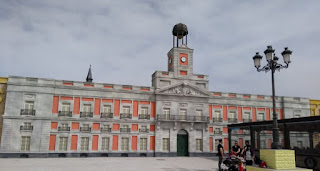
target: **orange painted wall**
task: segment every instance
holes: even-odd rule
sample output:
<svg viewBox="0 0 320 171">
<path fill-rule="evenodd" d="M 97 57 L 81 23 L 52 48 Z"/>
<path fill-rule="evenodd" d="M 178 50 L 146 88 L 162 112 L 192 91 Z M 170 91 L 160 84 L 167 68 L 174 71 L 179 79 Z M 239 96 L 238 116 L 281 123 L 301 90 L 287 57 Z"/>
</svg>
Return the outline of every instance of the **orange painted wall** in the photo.
<svg viewBox="0 0 320 171">
<path fill-rule="evenodd" d="M 132 124 L 132 131 L 138 131 L 138 124 Z"/>
<path fill-rule="evenodd" d="M 76 135 L 72 135 L 71 140 L 71 150 L 77 150 L 77 144 L 78 136 Z"/>
<path fill-rule="evenodd" d="M 132 90 L 132 87 L 122 87 L 123 90 Z"/>
<path fill-rule="evenodd" d="M 231 97 L 233 98 L 237 95 L 233 94 L 228 94 L 228 97 Z"/>
<path fill-rule="evenodd" d="M 94 85 L 92 84 L 84 84 L 85 87 L 94 87 Z"/>
<path fill-rule="evenodd" d="M 57 96 L 53 96 L 53 101 L 52 112 L 53 114 L 57 114 L 58 112 L 59 97 Z"/>
<path fill-rule="evenodd" d="M 134 101 L 133 104 L 133 117 L 138 117 L 138 101 Z"/>
<path fill-rule="evenodd" d="M 104 85 L 104 88 L 113 88 L 113 86 Z"/>
<path fill-rule="evenodd" d="M 272 143 L 271 139 L 268 139 L 267 142 L 267 148 L 270 149 L 271 149 L 271 143 Z"/>
<path fill-rule="evenodd" d="M 141 91 L 150 91 L 150 89 L 148 88 L 141 88 Z"/>
<path fill-rule="evenodd" d="M 251 107 L 243 107 L 243 110 L 251 110 Z"/>
<path fill-rule="evenodd" d="M 227 121 L 227 116 L 228 118 L 227 113 L 227 106 L 223 106 L 223 120 L 226 121 Z"/>
<path fill-rule="evenodd" d="M 188 65 L 188 54 L 180 53 L 179 56 L 179 65 Z M 186 61 L 184 62 L 181 61 L 181 58 L 184 57 L 186 58 Z"/>
<path fill-rule="evenodd" d="M 283 111 L 284 110 L 280 109 L 280 119 L 284 119 Z"/>
<path fill-rule="evenodd" d="M 257 108 L 258 111 L 265 111 L 265 108 Z"/>
<path fill-rule="evenodd" d="M 150 101 L 140 101 L 139 103 L 142 105 L 150 105 Z"/>
<path fill-rule="evenodd" d="M 221 96 L 221 93 L 213 93 L 213 96 Z"/>
<path fill-rule="evenodd" d="M 101 100 L 99 99 L 95 99 L 94 113 L 94 115 L 100 115 L 100 104 Z"/>
<path fill-rule="evenodd" d="M 74 100 L 74 107 L 73 114 L 79 114 L 80 108 L 80 98 L 79 97 L 75 97 Z"/>
<path fill-rule="evenodd" d="M 93 123 L 92 129 L 95 130 L 100 130 L 100 123 Z"/>
<path fill-rule="evenodd" d="M 216 105 L 212 107 L 215 109 L 221 109 L 223 107 L 221 106 L 216 106 Z"/>
<path fill-rule="evenodd" d="M 113 103 L 113 100 L 111 99 L 102 99 L 102 102 L 105 103 Z"/>
<path fill-rule="evenodd" d="M 73 100 L 73 97 L 68 97 L 64 96 L 59 99 L 63 100 Z"/>
<path fill-rule="evenodd" d="M 228 138 L 224 138 L 224 151 L 228 151 L 229 149 L 229 143 Z"/>
<path fill-rule="evenodd" d="M 79 128 L 79 123 L 77 122 L 73 122 L 72 125 L 72 130 L 78 130 Z"/>
<path fill-rule="evenodd" d="M 155 150 L 155 136 L 150 136 L 150 150 Z"/>
<path fill-rule="evenodd" d="M 213 133 L 213 127 L 209 127 L 209 132 L 212 133 Z"/>
<path fill-rule="evenodd" d="M 210 151 L 213 151 L 213 138 L 211 136 L 209 139 L 209 143 Z"/>
<path fill-rule="evenodd" d="M 82 98 L 82 101 L 94 101 L 94 99 L 92 98 Z"/>
<path fill-rule="evenodd" d="M 187 71 L 181 71 L 180 69 L 180 75 L 187 75 Z"/>
<path fill-rule="evenodd" d="M 92 140 L 92 149 L 93 151 L 97 151 L 98 149 L 98 142 L 99 136 L 97 135 L 93 135 Z"/>
<path fill-rule="evenodd" d="M 137 150 L 137 136 L 132 136 L 132 150 L 135 151 Z"/>
<path fill-rule="evenodd" d="M 155 125 L 150 125 L 150 131 L 155 131 Z"/>
<path fill-rule="evenodd" d="M 228 134 L 228 128 L 227 127 L 223 127 L 223 133 Z"/>
<path fill-rule="evenodd" d="M 151 102 L 151 118 L 154 118 L 155 116 L 156 103 L 155 102 Z"/>
<path fill-rule="evenodd" d="M 239 144 L 240 148 L 243 148 L 243 138 L 239 138 Z"/>
<path fill-rule="evenodd" d="M 120 124 L 113 124 L 113 129 L 114 131 L 118 131 L 120 127 Z"/>
<path fill-rule="evenodd" d="M 250 96 L 248 95 L 243 95 L 243 98 L 250 98 Z"/>
<path fill-rule="evenodd" d="M 256 120 L 256 108 L 252 108 L 252 121 L 255 122 Z"/>
<path fill-rule="evenodd" d="M 238 107 L 238 120 L 241 121 L 242 121 L 242 107 Z"/>
<path fill-rule="evenodd" d="M 63 82 L 63 86 L 64 85 L 72 86 L 73 84 L 74 83 Z"/>
<path fill-rule="evenodd" d="M 121 103 L 130 103 L 131 105 L 132 101 L 130 100 L 121 100 Z"/>
<path fill-rule="evenodd" d="M 51 122 L 51 129 L 57 129 L 58 123 L 56 122 Z"/>
<path fill-rule="evenodd" d="M 114 116 L 119 116 L 120 110 L 120 100 L 115 100 L 114 107 Z"/>
<path fill-rule="evenodd" d="M 212 120 L 212 105 L 209 105 L 209 120 Z"/>
<path fill-rule="evenodd" d="M 229 106 L 228 109 L 231 110 L 236 110 L 238 108 L 234 106 Z"/>
<path fill-rule="evenodd" d="M 257 96 L 258 99 L 264 99 L 264 97 L 262 96 Z"/>
<path fill-rule="evenodd" d="M 270 120 L 270 109 L 268 107 L 266 110 L 266 120 Z"/>
<path fill-rule="evenodd" d="M 113 138 L 112 150 L 115 151 L 119 150 L 118 149 L 118 136 L 116 135 L 114 135 Z"/>
<path fill-rule="evenodd" d="M 55 147 L 56 135 L 50 135 L 49 149 L 49 151 L 54 151 L 55 149 Z"/>
</svg>

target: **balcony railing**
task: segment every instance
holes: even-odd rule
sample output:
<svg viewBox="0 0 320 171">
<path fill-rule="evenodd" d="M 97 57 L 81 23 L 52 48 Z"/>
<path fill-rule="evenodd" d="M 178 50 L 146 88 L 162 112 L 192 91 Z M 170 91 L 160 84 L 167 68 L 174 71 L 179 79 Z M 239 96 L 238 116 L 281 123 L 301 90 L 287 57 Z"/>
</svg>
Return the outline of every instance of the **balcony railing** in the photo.
<svg viewBox="0 0 320 171">
<path fill-rule="evenodd" d="M 128 114 L 122 113 L 120 115 L 120 119 L 132 119 L 132 114 Z"/>
<path fill-rule="evenodd" d="M 70 131 L 70 127 L 58 127 L 58 131 Z"/>
<path fill-rule="evenodd" d="M 194 116 L 178 115 L 162 115 L 158 114 L 157 116 L 157 120 L 162 120 L 179 121 L 183 121 L 200 122 L 209 122 L 209 117 L 203 116 Z"/>
<path fill-rule="evenodd" d="M 37 110 L 29 109 L 21 109 L 21 113 L 19 114 L 24 115 L 29 115 L 34 116 L 36 111 Z"/>
<path fill-rule="evenodd" d="M 101 118 L 113 118 L 113 113 L 101 113 L 100 117 L 101 115 Z"/>
<path fill-rule="evenodd" d="M 131 132 L 131 128 L 120 128 L 120 132 Z"/>
<path fill-rule="evenodd" d="M 215 130 L 214 133 L 216 135 L 222 135 L 222 131 L 219 131 Z"/>
<path fill-rule="evenodd" d="M 252 119 L 243 119 L 243 122 L 252 122 Z"/>
<path fill-rule="evenodd" d="M 217 118 L 213 117 L 213 122 L 223 122 L 223 119 L 221 118 Z"/>
<path fill-rule="evenodd" d="M 93 112 L 80 112 L 80 117 L 93 117 Z"/>
<path fill-rule="evenodd" d="M 239 121 L 235 118 L 228 118 L 228 123 L 237 123 Z"/>
<path fill-rule="evenodd" d="M 149 129 L 139 129 L 139 132 L 142 132 L 149 133 Z"/>
<path fill-rule="evenodd" d="M 32 131 L 33 130 L 33 126 L 20 126 L 20 130 L 27 131 Z"/>
<path fill-rule="evenodd" d="M 142 119 L 150 119 L 150 115 L 146 114 L 139 114 L 139 117 L 137 118 Z"/>
<path fill-rule="evenodd" d="M 80 127 L 80 131 L 83 132 L 90 132 L 91 131 L 91 127 Z"/>
<path fill-rule="evenodd" d="M 72 117 L 72 111 L 59 111 L 58 116 L 63 116 Z"/>
<path fill-rule="evenodd" d="M 111 128 L 101 128 L 101 132 L 111 132 Z"/>
</svg>

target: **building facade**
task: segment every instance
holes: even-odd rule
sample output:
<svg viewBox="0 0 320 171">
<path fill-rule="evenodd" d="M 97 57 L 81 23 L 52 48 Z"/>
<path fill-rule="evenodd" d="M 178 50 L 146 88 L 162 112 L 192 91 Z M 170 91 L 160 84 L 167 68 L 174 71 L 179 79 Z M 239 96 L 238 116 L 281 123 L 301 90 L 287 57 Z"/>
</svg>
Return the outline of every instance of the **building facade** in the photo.
<svg viewBox="0 0 320 171">
<path fill-rule="evenodd" d="M 7 84 L 8 78 L 4 77 L 0 77 L 0 141 L 1 143 L 2 127 L 3 122 L 2 117 L 4 114 L 5 108 L 5 104 L 6 94 Z"/>
<path fill-rule="evenodd" d="M 310 100 L 310 116 L 319 116 L 320 114 L 320 100 Z M 313 138 L 313 142 L 315 148 L 320 142 L 320 137 L 319 132 L 315 132 L 317 133 L 314 133 Z"/>
<path fill-rule="evenodd" d="M 90 68 L 86 82 L 10 76 L 8 82 L 6 102 L 6 107 L 3 118 L 3 125 L 0 155 L 7 157 L 44 157 L 115 156 L 211 156 L 215 154 L 218 139 L 223 139 L 226 152 L 228 149 L 228 130 L 226 126 L 231 123 L 271 120 L 272 104 L 272 96 L 209 91 L 209 80 L 208 75 L 193 73 L 193 50 L 187 46 L 187 39 L 188 31 L 185 25 L 180 23 L 173 28 L 173 47 L 168 53 L 168 71 L 156 71 L 152 76 L 152 87 L 128 85 L 119 85 L 108 83 L 92 83 L 92 76 Z M 296 117 L 309 116 L 309 99 L 296 97 L 277 97 L 276 102 L 277 109 L 280 119 Z M 236 139 L 242 147 L 247 137 L 245 132 L 238 131 Z M 271 146 L 271 137 L 263 139 L 266 147 Z"/>
</svg>

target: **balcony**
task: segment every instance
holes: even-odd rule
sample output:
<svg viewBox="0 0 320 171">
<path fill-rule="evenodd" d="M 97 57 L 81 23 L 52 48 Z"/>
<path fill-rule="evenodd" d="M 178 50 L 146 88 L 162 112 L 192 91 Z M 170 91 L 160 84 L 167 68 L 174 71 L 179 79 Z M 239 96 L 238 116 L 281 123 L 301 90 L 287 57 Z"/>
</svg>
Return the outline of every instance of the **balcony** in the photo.
<svg viewBox="0 0 320 171">
<path fill-rule="evenodd" d="M 157 120 L 161 120 L 174 121 L 180 121 L 197 122 L 209 122 L 209 117 L 203 116 L 194 116 L 178 115 L 162 115 L 158 114 L 157 116 Z"/>
<path fill-rule="evenodd" d="M 65 116 L 68 117 L 72 117 L 72 111 L 59 111 L 58 116 L 61 117 Z"/>
<path fill-rule="evenodd" d="M 131 128 L 120 128 L 120 132 L 131 132 Z"/>
<path fill-rule="evenodd" d="M 217 118 L 213 117 L 213 122 L 218 123 L 219 122 L 223 122 L 223 119 L 221 118 Z"/>
<path fill-rule="evenodd" d="M 85 117 L 93 117 L 93 112 L 80 112 L 80 118 Z"/>
<path fill-rule="evenodd" d="M 228 123 L 238 123 L 238 120 L 235 118 L 228 118 Z"/>
<path fill-rule="evenodd" d="M 252 119 L 243 119 L 243 122 L 252 122 Z"/>
<path fill-rule="evenodd" d="M 20 130 L 23 131 L 32 131 L 33 130 L 33 126 L 20 126 Z"/>
<path fill-rule="evenodd" d="M 138 119 L 150 119 L 150 115 L 146 114 L 139 114 Z"/>
<path fill-rule="evenodd" d="M 91 127 L 80 127 L 80 132 L 90 132 L 91 131 Z"/>
<path fill-rule="evenodd" d="M 58 127 L 58 131 L 70 131 L 70 127 Z"/>
<path fill-rule="evenodd" d="M 120 115 L 120 119 L 132 119 L 132 114 L 128 114 L 122 113 Z"/>
<path fill-rule="evenodd" d="M 113 118 L 113 113 L 101 113 L 100 117 L 103 118 Z"/>
<path fill-rule="evenodd" d="M 139 129 L 139 132 L 148 133 L 149 133 L 149 129 Z"/>
<path fill-rule="evenodd" d="M 215 130 L 214 133 L 216 135 L 222 135 L 222 131 L 219 131 Z"/>
<path fill-rule="evenodd" d="M 111 128 L 101 128 L 101 132 L 111 132 Z"/>
<path fill-rule="evenodd" d="M 37 110 L 29 109 L 21 109 L 21 111 L 20 115 L 25 115 L 34 116 L 36 111 Z"/>
</svg>

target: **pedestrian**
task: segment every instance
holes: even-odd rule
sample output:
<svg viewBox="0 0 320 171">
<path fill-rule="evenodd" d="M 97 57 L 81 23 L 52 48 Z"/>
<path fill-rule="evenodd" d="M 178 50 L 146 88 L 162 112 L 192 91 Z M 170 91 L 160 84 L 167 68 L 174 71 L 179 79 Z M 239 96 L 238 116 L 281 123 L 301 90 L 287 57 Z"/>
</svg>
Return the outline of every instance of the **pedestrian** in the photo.
<svg viewBox="0 0 320 171">
<path fill-rule="evenodd" d="M 240 150 L 241 152 L 240 146 L 239 146 L 237 141 L 236 140 L 234 146 L 232 146 L 232 150 L 231 151 L 233 155 L 239 156 L 240 154 Z"/>
<path fill-rule="evenodd" d="M 254 151 L 252 150 L 250 145 L 247 145 L 246 150 L 244 153 L 246 162 L 246 165 L 252 165 L 253 164 L 254 156 Z"/>
<path fill-rule="evenodd" d="M 245 145 L 241 151 L 241 155 L 246 155 L 244 154 L 246 150 L 248 145 L 249 145 L 249 141 L 246 140 L 245 143 Z"/>
<path fill-rule="evenodd" d="M 222 144 L 222 139 L 220 139 L 219 142 L 219 144 L 217 148 L 218 153 L 217 154 L 219 157 L 219 164 L 218 162 L 219 171 L 221 171 L 221 165 L 224 158 L 224 150 Z"/>
</svg>

